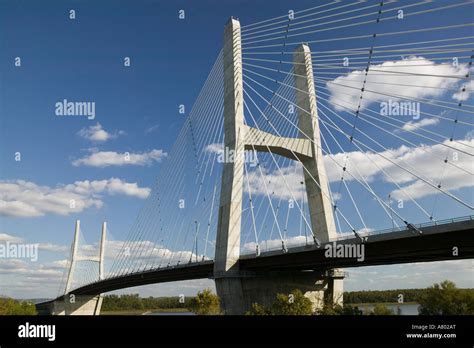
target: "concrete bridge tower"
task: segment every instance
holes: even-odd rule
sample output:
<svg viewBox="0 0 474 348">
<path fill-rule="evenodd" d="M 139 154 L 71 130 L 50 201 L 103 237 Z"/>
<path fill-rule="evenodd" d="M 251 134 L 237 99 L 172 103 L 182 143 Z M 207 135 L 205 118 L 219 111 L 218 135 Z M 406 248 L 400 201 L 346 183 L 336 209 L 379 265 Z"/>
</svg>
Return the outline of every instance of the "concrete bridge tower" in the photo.
<svg viewBox="0 0 474 348">
<path fill-rule="evenodd" d="M 101 294 L 95 295 L 88 295 L 84 296 L 76 295 L 72 292 L 72 284 L 76 268 L 77 262 L 82 261 L 90 261 L 98 263 L 99 269 L 98 280 L 104 279 L 104 264 L 105 254 L 106 232 L 107 231 L 106 222 L 103 222 L 102 227 L 101 238 L 98 255 L 90 256 L 79 255 L 78 250 L 80 230 L 80 221 L 76 220 L 74 237 L 72 247 L 70 265 L 68 272 L 64 294 L 61 298 L 43 304 L 39 309 L 37 305 L 38 314 L 49 315 L 99 315 L 101 309 L 103 298 Z"/>
<path fill-rule="evenodd" d="M 315 239 L 322 243 L 336 237 L 336 233 L 328 182 L 323 160 L 310 49 L 308 45 L 302 44 L 294 52 L 294 63 L 296 98 L 301 133 L 299 138 L 282 138 L 245 125 L 244 120 L 241 32 L 240 23 L 237 19 L 231 18 L 224 28 L 224 145 L 227 151 L 234 150 L 234 162 L 224 163 L 223 170 L 216 244 L 214 275 L 216 286 L 224 311 L 228 314 L 242 314 L 254 303 L 268 305 L 272 303 L 277 293 L 289 293 L 295 289 L 300 289 L 312 300 L 315 308 L 321 305 L 324 300 L 332 302 L 342 302 L 342 277 L 335 277 L 330 274 L 323 274 L 307 270 L 300 272 L 267 272 L 263 274 L 248 274 L 239 269 L 242 203 L 244 168 L 244 151 L 249 148 L 281 155 L 301 162 L 305 168 L 304 175 L 311 225 Z"/>
</svg>

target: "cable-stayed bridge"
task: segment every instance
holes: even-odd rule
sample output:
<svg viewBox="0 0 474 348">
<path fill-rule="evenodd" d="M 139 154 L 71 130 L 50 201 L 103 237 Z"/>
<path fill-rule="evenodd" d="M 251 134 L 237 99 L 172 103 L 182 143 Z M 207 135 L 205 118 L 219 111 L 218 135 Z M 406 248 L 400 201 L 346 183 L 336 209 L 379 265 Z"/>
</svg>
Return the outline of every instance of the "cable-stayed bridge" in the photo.
<svg viewBox="0 0 474 348">
<path fill-rule="evenodd" d="M 158 176 L 154 187 L 123 243 L 111 249 L 112 266 L 105 271 L 104 260 L 107 249 L 107 227 L 103 226 L 100 246 L 93 256 L 79 255 L 80 223 L 76 222 L 76 230 L 64 295 L 37 306 L 43 312 L 71 314 L 94 314 L 100 312 L 101 293 L 133 286 L 190 279 L 213 278 L 224 309 L 229 314 L 243 313 L 254 302 L 269 304 L 278 292 L 289 292 L 299 287 L 318 307 L 324 302 L 342 302 L 343 268 L 401 263 L 467 259 L 474 257 L 473 178 L 472 68 L 473 50 L 472 22 L 460 23 L 449 12 L 461 9 L 473 11 L 473 2 L 342 2 L 334 1 L 241 27 L 239 19 L 231 18 L 225 26 L 223 47 Z"/>
</svg>

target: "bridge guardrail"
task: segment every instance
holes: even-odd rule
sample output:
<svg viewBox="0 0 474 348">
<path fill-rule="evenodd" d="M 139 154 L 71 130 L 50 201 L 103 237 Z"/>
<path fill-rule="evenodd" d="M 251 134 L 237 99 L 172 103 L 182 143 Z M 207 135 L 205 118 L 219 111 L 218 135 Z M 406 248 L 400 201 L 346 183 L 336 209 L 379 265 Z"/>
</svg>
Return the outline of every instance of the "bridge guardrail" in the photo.
<svg viewBox="0 0 474 348">
<path fill-rule="evenodd" d="M 474 215 L 470 215 L 468 216 L 458 217 L 449 219 L 437 220 L 413 225 L 417 228 L 421 228 L 435 226 L 443 225 L 456 222 L 460 222 L 465 221 L 474 220 Z M 402 231 L 406 230 L 406 228 L 389 228 L 391 229 L 386 229 L 370 232 L 369 231 L 368 235 L 375 235 L 393 232 Z"/>
<path fill-rule="evenodd" d="M 423 228 L 427 227 L 443 225 L 451 223 L 466 221 L 470 221 L 474 220 L 474 215 L 465 216 L 448 219 L 438 220 L 417 224 L 412 224 L 417 228 Z M 399 227 L 397 228 L 392 228 L 380 230 L 370 232 L 358 233 L 363 237 L 377 235 L 394 232 L 399 232 L 408 230 L 405 228 Z M 354 238 L 354 236 L 352 233 L 348 233 L 341 236 L 338 236 L 337 239 L 331 240 L 331 242 Z M 306 246 L 313 246 L 314 243 L 296 243 L 287 246 L 292 248 Z M 280 250 L 278 247 L 261 250 L 267 252 Z M 250 255 L 253 253 L 249 252 L 250 253 L 244 253 L 241 255 Z"/>
</svg>

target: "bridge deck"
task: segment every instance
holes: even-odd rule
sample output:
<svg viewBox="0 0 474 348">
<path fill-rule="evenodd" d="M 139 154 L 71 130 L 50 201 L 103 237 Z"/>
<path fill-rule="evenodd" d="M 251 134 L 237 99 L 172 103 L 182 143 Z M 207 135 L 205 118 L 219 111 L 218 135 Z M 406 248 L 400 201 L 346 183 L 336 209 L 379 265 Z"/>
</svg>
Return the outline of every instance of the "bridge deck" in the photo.
<svg viewBox="0 0 474 348">
<path fill-rule="evenodd" d="M 266 252 L 257 258 L 250 255 L 243 256 L 240 261 L 240 269 L 245 270 L 260 271 L 279 270 L 303 270 L 307 269 L 320 270 L 342 267 L 357 267 L 406 263 L 450 260 L 474 258 L 474 220 L 467 220 L 441 225 L 436 225 L 423 228 L 421 235 L 416 232 L 409 230 L 371 235 L 364 244 L 365 252 L 363 263 L 354 258 L 325 258 L 325 245 L 330 243 L 323 244 L 320 248 L 313 246 L 303 246 L 289 249 L 287 254 L 277 251 Z M 361 243 L 356 237 L 337 241 L 337 244 L 357 244 Z M 458 247 L 458 256 L 453 256 L 453 247 Z"/>
<path fill-rule="evenodd" d="M 259 257 L 252 255 L 243 255 L 239 262 L 240 270 L 245 274 L 251 276 L 271 272 L 292 272 L 305 270 L 322 271 L 334 268 L 346 268 L 405 263 L 463 259 L 474 258 L 474 219 L 469 219 L 440 225 L 426 226 L 423 230 L 421 235 L 416 232 L 409 230 L 370 235 L 364 243 L 365 253 L 363 263 L 354 258 L 325 258 L 325 245 L 331 243 L 322 244 L 320 248 L 311 245 L 291 248 L 285 254 L 281 251 L 270 251 L 262 253 Z M 202 262 L 176 266 L 130 274 L 110 278 L 75 289 L 71 293 L 78 295 L 92 295 L 130 287 L 159 283 L 196 279 L 213 278 L 214 261 L 208 260 Z M 337 244 L 361 244 L 360 240 L 353 237 L 337 241 Z M 458 247 L 458 256 L 453 256 L 453 247 Z M 63 300 L 63 296 L 55 300 Z M 43 305 L 54 300 L 38 305 Z"/>
</svg>

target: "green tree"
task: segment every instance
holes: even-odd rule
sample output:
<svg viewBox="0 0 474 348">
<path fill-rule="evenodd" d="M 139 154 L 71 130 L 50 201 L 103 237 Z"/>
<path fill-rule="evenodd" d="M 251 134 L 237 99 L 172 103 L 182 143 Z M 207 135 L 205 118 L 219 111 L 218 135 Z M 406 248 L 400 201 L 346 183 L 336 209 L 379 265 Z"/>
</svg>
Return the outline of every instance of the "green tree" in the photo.
<svg viewBox="0 0 474 348">
<path fill-rule="evenodd" d="M 102 306 L 102 311 L 106 312 L 113 311 L 127 311 L 132 310 L 134 311 L 164 309 L 187 308 L 184 301 L 180 301 L 180 297 L 160 297 L 156 298 L 154 297 L 140 298 L 138 294 L 126 294 L 124 295 L 105 295 Z M 192 299 L 190 298 L 186 298 L 186 302 Z"/>
<path fill-rule="evenodd" d="M 272 314 L 277 315 L 309 315 L 313 314 L 312 305 L 311 300 L 304 296 L 301 290 L 295 289 L 289 294 L 277 294 L 276 299 L 272 306 L 271 310 Z"/>
<path fill-rule="evenodd" d="M 35 305 L 31 303 L 24 301 L 19 301 L 11 299 L 0 299 L 0 315 L 36 315 L 37 313 Z"/>
<path fill-rule="evenodd" d="M 376 304 L 373 309 L 370 313 L 370 315 L 394 315 L 394 311 L 388 308 L 382 304 Z"/>
<path fill-rule="evenodd" d="M 266 308 L 266 307 L 257 303 L 253 303 L 250 310 L 245 313 L 247 315 L 309 315 L 313 314 L 311 301 L 307 298 L 304 295 L 300 290 L 293 290 L 293 292 L 289 294 L 277 294 L 275 301 L 270 308 Z M 363 315 L 363 312 L 356 306 L 343 306 L 336 304 L 326 304 L 321 308 L 316 310 L 316 314 L 323 315 Z"/>
<path fill-rule="evenodd" d="M 197 296 L 189 301 L 189 310 L 199 315 L 217 315 L 221 314 L 220 304 L 220 300 L 218 296 L 212 293 L 210 289 L 206 289 L 201 292 L 198 292 Z"/>
<path fill-rule="evenodd" d="M 327 303 L 321 308 L 316 310 L 317 315 L 363 315 L 363 312 L 356 306 L 352 306 L 348 305 L 342 306 L 338 304 L 331 304 Z"/>
<path fill-rule="evenodd" d="M 272 315 L 271 311 L 267 308 L 257 303 L 253 303 L 250 310 L 245 313 L 245 315 Z"/>
<path fill-rule="evenodd" d="M 457 288 L 453 282 L 446 280 L 439 284 L 435 284 L 431 287 L 429 287 L 425 293 L 420 296 L 419 301 L 420 305 L 419 310 L 419 314 L 424 315 L 470 315 L 474 314 L 474 295 L 472 291 Z"/>
<path fill-rule="evenodd" d="M 316 311 L 316 314 L 321 315 L 340 315 L 342 312 L 342 307 L 338 305 L 326 304 L 324 304 L 320 309 L 319 307 Z"/>
<path fill-rule="evenodd" d="M 420 295 L 426 291 L 426 289 L 397 289 L 395 290 L 378 290 L 362 291 L 344 292 L 343 299 L 344 297 L 344 304 L 365 303 L 375 303 L 396 302 L 400 294 L 402 294 L 405 302 L 417 302 Z"/>
</svg>

